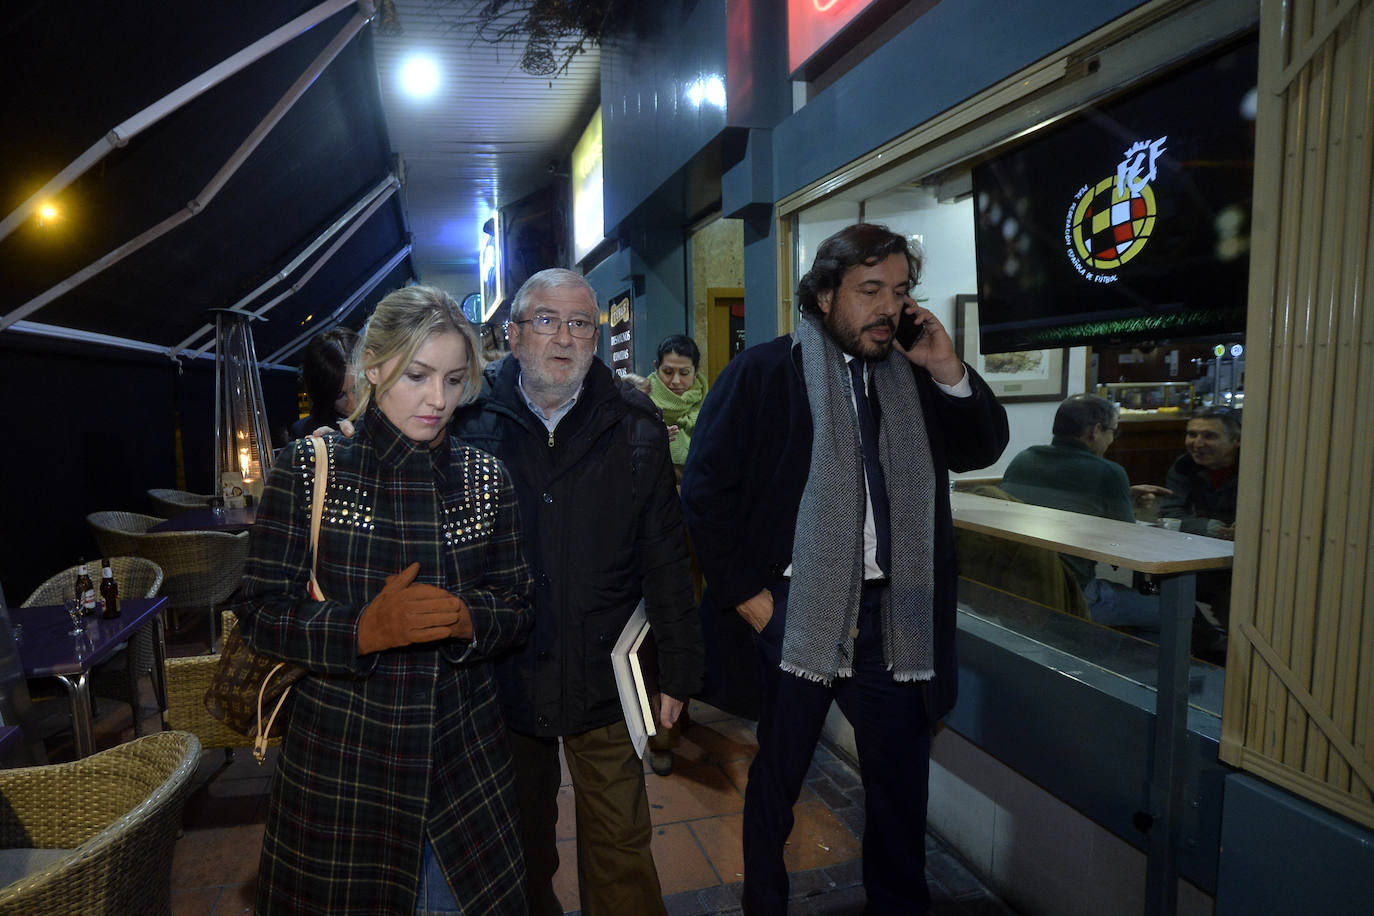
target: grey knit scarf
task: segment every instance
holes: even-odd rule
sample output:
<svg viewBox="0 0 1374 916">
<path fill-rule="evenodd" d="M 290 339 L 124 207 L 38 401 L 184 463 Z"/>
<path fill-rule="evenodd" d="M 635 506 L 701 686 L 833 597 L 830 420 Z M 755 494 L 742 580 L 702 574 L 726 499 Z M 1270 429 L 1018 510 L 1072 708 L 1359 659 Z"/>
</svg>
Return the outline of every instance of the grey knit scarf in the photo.
<svg viewBox="0 0 1374 916">
<path fill-rule="evenodd" d="M 781 668 L 798 676 L 828 684 L 853 672 L 854 642 L 863 584 L 863 529 L 865 514 L 862 456 L 849 376 L 842 351 L 815 317 L 803 314 L 796 330 L 814 429 L 810 470 L 798 512 Z M 882 607 L 884 660 L 896 681 L 930 680 L 933 676 L 933 528 L 935 476 L 919 395 L 909 362 L 894 349 L 884 361 L 869 364 L 882 412 L 878 453 L 886 479 L 890 508 L 890 582 Z"/>
</svg>

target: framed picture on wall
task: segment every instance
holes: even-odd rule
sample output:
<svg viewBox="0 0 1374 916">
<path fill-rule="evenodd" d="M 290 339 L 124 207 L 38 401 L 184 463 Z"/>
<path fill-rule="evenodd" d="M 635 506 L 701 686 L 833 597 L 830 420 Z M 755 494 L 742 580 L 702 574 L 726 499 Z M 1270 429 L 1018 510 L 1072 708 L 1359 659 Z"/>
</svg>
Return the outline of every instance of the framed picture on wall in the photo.
<svg viewBox="0 0 1374 916">
<path fill-rule="evenodd" d="M 976 295 L 962 294 L 955 297 L 955 347 L 961 358 L 981 375 L 1001 401 L 1007 403 L 1061 401 L 1068 396 L 1068 355 L 1065 349 L 1047 349 L 995 354 L 979 354 L 978 304 Z"/>
</svg>

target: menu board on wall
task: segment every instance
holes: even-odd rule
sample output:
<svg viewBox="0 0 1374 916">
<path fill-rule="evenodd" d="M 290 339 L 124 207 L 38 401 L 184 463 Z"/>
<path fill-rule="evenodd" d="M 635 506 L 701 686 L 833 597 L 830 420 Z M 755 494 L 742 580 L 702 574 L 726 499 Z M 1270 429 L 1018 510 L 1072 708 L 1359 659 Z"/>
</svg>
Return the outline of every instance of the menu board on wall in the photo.
<svg viewBox="0 0 1374 916">
<path fill-rule="evenodd" d="M 611 299 L 609 306 L 609 319 L 611 366 L 613 370 L 619 377 L 633 371 L 632 314 L 632 298 L 630 290 Z"/>
</svg>

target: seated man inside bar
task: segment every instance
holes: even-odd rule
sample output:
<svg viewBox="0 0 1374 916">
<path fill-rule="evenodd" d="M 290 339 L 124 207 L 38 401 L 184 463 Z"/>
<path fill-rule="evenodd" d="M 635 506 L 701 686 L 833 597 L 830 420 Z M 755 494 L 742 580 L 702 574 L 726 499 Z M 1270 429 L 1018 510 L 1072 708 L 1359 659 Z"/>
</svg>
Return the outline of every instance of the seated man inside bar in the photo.
<svg viewBox="0 0 1374 916">
<path fill-rule="evenodd" d="M 1238 493 L 1238 467 L 1241 432 L 1241 412 L 1227 406 L 1203 407 L 1187 423 L 1185 443 L 1186 452 L 1177 459 L 1168 473 L 1167 482 L 1171 494 L 1160 500 L 1160 518 L 1178 518 L 1180 531 L 1234 541 Z M 1197 600 L 1207 606 L 1202 612 L 1210 623 L 1224 631 L 1228 624 L 1232 572 L 1228 569 L 1200 573 L 1197 578 Z"/>
<path fill-rule="evenodd" d="M 1055 413 L 1052 444 L 1032 446 L 1017 454 L 1003 475 L 1002 490 L 1027 503 L 1127 522 L 1135 521 L 1134 507 L 1147 505 L 1171 491 L 1154 485 L 1130 485 L 1124 468 L 1102 456 L 1118 435 L 1119 415 L 1114 403 L 1094 394 L 1076 394 L 1064 401 Z M 1091 620 L 1107 625 L 1132 627 L 1144 635 L 1157 635 L 1160 622 L 1159 597 L 1145 594 L 1126 584 L 1098 578 L 1094 560 L 1063 554 L 1059 555 L 1074 573 L 1087 598 Z"/>
<path fill-rule="evenodd" d="M 1178 458 L 1169 471 L 1167 481 L 1171 494 L 1160 502 L 1160 517 L 1180 519 L 1179 531 L 1233 540 L 1238 491 L 1237 477 L 1241 430 L 1240 412 L 1228 407 L 1204 407 L 1189 419 L 1186 430 L 1185 453 Z"/>
</svg>

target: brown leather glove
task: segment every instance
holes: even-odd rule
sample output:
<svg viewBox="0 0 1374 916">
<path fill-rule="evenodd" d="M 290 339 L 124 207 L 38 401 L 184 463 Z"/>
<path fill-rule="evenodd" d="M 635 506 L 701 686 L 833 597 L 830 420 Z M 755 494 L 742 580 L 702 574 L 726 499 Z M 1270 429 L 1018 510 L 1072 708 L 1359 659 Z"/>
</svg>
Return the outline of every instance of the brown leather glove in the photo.
<svg viewBox="0 0 1374 916">
<path fill-rule="evenodd" d="M 449 629 L 449 636 L 460 639 L 469 640 L 474 639 L 474 629 L 468 606 L 460 599 L 461 607 L 459 611 L 459 620 Z"/>
<path fill-rule="evenodd" d="M 364 655 L 396 647 L 446 638 L 450 630 L 459 621 L 459 610 L 466 608 L 460 599 L 435 586 L 414 583 L 420 567 L 418 561 L 397 574 L 387 577 L 381 591 L 364 609 L 358 623 L 358 654 Z"/>
</svg>

